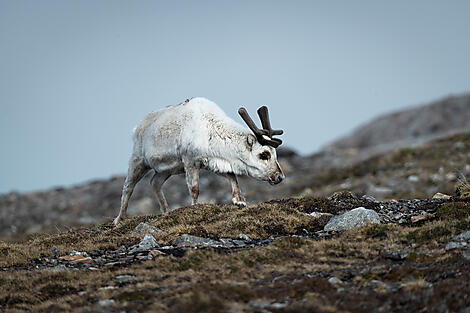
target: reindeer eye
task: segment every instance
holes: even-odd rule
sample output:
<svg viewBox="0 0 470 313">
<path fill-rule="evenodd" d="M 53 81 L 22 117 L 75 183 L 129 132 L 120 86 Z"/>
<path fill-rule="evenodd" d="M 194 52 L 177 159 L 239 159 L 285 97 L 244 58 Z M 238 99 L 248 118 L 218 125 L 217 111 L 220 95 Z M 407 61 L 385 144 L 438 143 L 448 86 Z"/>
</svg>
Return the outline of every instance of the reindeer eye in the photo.
<svg viewBox="0 0 470 313">
<path fill-rule="evenodd" d="M 266 151 L 263 152 L 259 154 L 259 158 L 262 160 L 266 160 L 270 159 L 270 153 Z"/>
</svg>

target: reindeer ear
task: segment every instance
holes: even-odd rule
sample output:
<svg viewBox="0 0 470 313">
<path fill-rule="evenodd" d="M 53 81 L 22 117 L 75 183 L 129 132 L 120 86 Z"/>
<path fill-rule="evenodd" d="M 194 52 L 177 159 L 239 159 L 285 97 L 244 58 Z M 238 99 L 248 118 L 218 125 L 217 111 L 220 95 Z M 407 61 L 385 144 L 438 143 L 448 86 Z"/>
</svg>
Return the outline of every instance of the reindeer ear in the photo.
<svg viewBox="0 0 470 313">
<path fill-rule="evenodd" d="M 248 146 L 250 150 L 251 151 L 254 144 L 256 140 L 256 139 L 253 135 L 249 134 L 247 137 L 246 141 Z"/>
</svg>

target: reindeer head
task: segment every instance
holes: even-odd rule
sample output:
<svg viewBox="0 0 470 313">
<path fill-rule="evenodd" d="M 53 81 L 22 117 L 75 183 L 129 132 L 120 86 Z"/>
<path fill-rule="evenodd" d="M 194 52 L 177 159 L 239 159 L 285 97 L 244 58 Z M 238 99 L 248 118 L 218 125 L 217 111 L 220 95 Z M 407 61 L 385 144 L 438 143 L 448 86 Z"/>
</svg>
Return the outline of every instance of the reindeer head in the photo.
<svg viewBox="0 0 470 313">
<path fill-rule="evenodd" d="M 270 123 L 268 109 L 266 106 L 261 106 L 257 111 L 262 124 L 263 129 L 259 129 L 250 117 L 245 108 L 241 108 L 237 111 L 254 134 L 254 136 L 250 135 L 247 138 L 247 143 L 250 153 L 250 157 L 247 163 L 248 174 L 253 177 L 262 180 L 267 181 L 271 184 L 279 184 L 285 177 L 285 176 L 277 160 L 276 149 L 283 141 L 272 136 L 284 134 L 282 130 L 272 130 Z"/>
</svg>

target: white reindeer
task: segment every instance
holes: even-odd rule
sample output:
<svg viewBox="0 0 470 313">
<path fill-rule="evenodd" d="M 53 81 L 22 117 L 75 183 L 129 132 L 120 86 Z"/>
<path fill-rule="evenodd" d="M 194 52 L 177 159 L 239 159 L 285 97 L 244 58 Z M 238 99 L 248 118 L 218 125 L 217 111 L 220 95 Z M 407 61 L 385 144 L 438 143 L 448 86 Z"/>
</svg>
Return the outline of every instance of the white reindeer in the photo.
<svg viewBox="0 0 470 313">
<path fill-rule="evenodd" d="M 167 213 L 168 205 L 162 191 L 162 185 L 172 175 L 186 173 L 187 186 L 192 197 L 192 204 L 196 204 L 199 193 L 198 181 L 200 167 L 225 176 L 230 180 L 232 188 L 232 202 L 241 207 L 246 206 L 245 200 L 240 191 L 236 175 L 245 175 L 274 184 L 280 183 L 285 177 L 277 160 L 276 149 L 283 141 L 273 137 L 273 135 L 281 135 L 284 131 L 271 129 L 267 107 L 263 106 L 258 111 L 264 129 L 258 129 L 244 108 L 240 108 L 238 112 L 254 134 L 227 116 L 215 103 L 203 98 L 194 98 L 177 105 L 169 106 L 151 113 L 135 128 L 133 136 L 134 144 L 133 152 L 129 162 L 128 174 L 123 187 L 120 211 L 114 222 L 115 226 L 125 218 L 129 199 L 138 181 L 150 170 L 156 171 L 151 182 L 157 195 L 162 212 Z"/>
</svg>

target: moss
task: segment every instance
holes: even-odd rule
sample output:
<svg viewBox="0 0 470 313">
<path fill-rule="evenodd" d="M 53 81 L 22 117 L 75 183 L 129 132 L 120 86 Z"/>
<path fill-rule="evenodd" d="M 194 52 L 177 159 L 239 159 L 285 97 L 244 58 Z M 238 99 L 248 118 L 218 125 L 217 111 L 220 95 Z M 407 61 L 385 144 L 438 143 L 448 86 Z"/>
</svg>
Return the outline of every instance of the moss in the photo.
<svg viewBox="0 0 470 313">
<path fill-rule="evenodd" d="M 440 218 L 443 219 L 454 219 L 461 220 L 466 218 L 470 216 L 470 203 L 462 202 L 453 202 L 449 203 L 443 204 L 437 209 L 436 215 Z"/>
<path fill-rule="evenodd" d="M 448 227 L 444 226 L 437 226 L 428 229 L 412 231 L 407 235 L 407 239 L 412 241 L 421 242 L 426 242 L 432 240 L 440 239 L 443 237 L 449 237 L 452 233 L 452 232 Z"/>
<path fill-rule="evenodd" d="M 386 224 L 374 224 L 363 228 L 362 233 L 368 238 L 378 238 L 387 237 L 387 232 L 391 229 L 390 225 Z"/>
<path fill-rule="evenodd" d="M 138 301 L 149 301 L 153 299 L 154 295 L 151 291 L 147 290 L 136 290 L 134 291 L 125 291 L 120 293 L 114 297 L 112 298 L 115 300 L 121 302 L 127 301 L 131 302 Z"/>
</svg>

